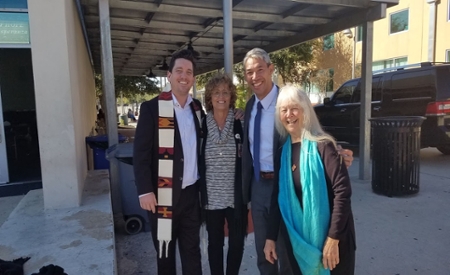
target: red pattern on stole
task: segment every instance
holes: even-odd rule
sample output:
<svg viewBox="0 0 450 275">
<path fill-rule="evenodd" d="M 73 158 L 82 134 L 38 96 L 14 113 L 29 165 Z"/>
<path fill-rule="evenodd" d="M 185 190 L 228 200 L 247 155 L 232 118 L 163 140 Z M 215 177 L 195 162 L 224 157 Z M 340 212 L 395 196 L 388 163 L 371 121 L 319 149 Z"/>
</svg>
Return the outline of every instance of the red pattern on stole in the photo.
<svg viewBox="0 0 450 275">
<path fill-rule="evenodd" d="M 157 208 L 158 218 L 172 218 L 172 207 L 164 206 L 158 206 Z"/>
<path fill-rule="evenodd" d="M 160 100 L 172 100 L 172 92 L 170 91 L 168 92 L 164 92 L 160 93 L 159 97 L 157 98 Z"/>
<path fill-rule="evenodd" d="M 158 179 L 158 188 L 172 188 L 172 178 L 160 177 Z"/>
</svg>

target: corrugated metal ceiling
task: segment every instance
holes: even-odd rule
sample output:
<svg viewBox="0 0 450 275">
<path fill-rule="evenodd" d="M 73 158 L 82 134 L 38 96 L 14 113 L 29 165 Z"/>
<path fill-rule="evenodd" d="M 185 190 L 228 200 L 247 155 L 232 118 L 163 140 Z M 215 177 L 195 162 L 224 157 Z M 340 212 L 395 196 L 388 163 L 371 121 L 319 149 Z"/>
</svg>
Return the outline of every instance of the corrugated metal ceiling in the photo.
<svg viewBox="0 0 450 275">
<path fill-rule="evenodd" d="M 159 68 L 164 60 L 168 63 L 173 52 L 187 47 L 189 42 L 199 54 L 197 74 L 223 67 L 223 25 L 222 0 L 110 0 L 111 31 L 114 71 L 115 75 L 142 75 L 148 73 L 150 69 L 157 75 L 163 76 L 167 73 Z M 398 0 L 233 0 L 233 30 L 235 63 L 241 61 L 246 52 L 255 47 L 260 47 L 270 52 L 361 24 L 367 21 L 374 21 L 384 17 L 386 6 L 398 4 Z M 98 0 L 81 0 L 84 18 L 94 62 L 95 69 L 100 72 L 100 37 Z"/>
</svg>

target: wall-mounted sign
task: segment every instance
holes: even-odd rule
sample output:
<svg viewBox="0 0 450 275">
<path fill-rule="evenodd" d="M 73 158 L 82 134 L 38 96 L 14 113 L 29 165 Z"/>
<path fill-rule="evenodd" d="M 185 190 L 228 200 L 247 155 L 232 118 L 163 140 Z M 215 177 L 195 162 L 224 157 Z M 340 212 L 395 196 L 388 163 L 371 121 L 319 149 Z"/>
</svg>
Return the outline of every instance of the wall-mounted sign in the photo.
<svg viewBox="0 0 450 275">
<path fill-rule="evenodd" d="M 0 8 L 7 9 L 26 9 L 28 8 L 27 4 L 27 0 L 0 0 Z"/>
<path fill-rule="evenodd" d="M 0 12 L 0 44 L 30 44 L 29 26 L 29 22 L 28 13 L 20 13 Z"/>
</svg>

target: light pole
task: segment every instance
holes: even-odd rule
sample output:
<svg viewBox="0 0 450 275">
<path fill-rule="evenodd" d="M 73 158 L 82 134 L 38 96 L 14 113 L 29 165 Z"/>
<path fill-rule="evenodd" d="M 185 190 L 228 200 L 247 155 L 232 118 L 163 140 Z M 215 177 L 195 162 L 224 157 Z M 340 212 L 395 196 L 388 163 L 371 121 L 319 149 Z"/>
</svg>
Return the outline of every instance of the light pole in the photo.
<svg viewBox="0 0 450 275">
<path fill-rule="evenodd" d="M 356 78 L 355 77 L 355 64 L 356 46 L 356 27 L 353 33 L 351 29 L 345 29 L 342 33 L 350 39 L 352 39 L 352 75 L 352 79 Z"/>
</svg>

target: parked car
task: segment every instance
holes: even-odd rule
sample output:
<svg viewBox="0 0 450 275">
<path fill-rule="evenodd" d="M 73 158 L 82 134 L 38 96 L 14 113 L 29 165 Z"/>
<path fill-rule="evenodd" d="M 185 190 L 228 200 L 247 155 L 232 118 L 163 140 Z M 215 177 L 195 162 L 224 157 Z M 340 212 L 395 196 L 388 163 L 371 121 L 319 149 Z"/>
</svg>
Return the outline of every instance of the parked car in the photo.
<svg viewBox="0 0 450 275">
<path fill-rule="evenodd" d="M 372 80 L 372 94 L 371 117 L 400 116 L 426 116 L 421 128 L 421 147 L 435 147 L 444 154 L 450 154 L 450 64 L 435 64 L 428 62 L 415 65 L 411 65 L 391 71 L 374 74 Z M 361 83 L 361 78 L 346 81 L 330 98 L 324 98 L 324 104 L 316 105 L 315 110 L 324 129 L 338 140 L 355 144 L 359 143 Z"/>
</svg>

